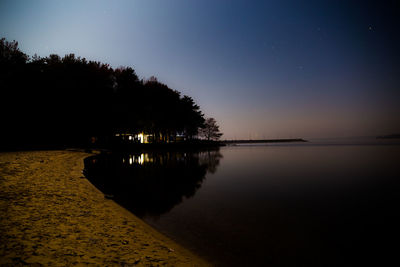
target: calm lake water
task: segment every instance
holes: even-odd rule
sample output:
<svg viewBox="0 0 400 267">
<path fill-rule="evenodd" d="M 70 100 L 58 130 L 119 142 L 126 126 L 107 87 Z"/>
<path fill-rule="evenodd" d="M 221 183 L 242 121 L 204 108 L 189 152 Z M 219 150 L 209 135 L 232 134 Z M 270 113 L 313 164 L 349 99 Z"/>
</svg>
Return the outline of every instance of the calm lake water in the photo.
<svg viewBox="0 0 400 267">
<path fill-rule="evenodd" d="M 215 264 L 223 266 L 361 266 L 365 264 L 398 264 L 399 239 L 400 169 L 400 145 L 327 145 L 306 143 L 302 145 L 228 146 L 218 150 L 190 152 L 147 152 L 119 155 L 105 155 L 88 158 L 85 163 L 89 180 L 106 194 L 113 195 L 114 200 L 169 237 Z"/>
</svg>

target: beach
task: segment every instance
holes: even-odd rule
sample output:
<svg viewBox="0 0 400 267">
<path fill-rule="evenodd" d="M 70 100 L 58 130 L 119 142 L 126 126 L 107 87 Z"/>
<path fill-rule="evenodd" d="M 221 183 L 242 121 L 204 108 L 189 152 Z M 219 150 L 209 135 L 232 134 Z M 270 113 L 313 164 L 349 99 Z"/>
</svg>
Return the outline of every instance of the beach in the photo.
<svg viewBox="0 0 400 267">
<path fill-rule="evenodd" d="M 63 150 L 64 151 L 43 151 L 9 152 L 0 153 L 0 266 L 36 265 L 55 266 L 64 265 L 137 266 L 208 266 L 208 263 L 155 230 L 128 211 L 118 205 L 111 199 L 107 198 L 82 175 L 83 165 L 83 159 L 91 155 L 83 152 Z"/>
</svg>

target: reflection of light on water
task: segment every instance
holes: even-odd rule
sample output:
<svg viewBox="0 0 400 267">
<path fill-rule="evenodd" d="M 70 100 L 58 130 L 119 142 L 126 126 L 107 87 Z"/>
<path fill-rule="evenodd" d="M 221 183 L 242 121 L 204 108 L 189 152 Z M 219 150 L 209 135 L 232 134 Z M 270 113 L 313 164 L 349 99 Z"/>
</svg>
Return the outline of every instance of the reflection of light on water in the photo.
<svg viewBox="0 0 400 267">
<path fill-rule="evenodd" d="M 143 154 L 143 153 L 139 155 L 129 155 L 127 160 L 126 161 L 124 157 L 122 160 L 123 163 L 128 162 L 129 162 L 129 165 L 137 164 L 144 165 L 142 164 L 154 161 L 146 154 Z"/>
<path fill-rule="evenodd" d="M 142 165 L 144 162 L 144 154 L 141 154 L 138 158 L 138 163 Z"/>
<path fill-rule="evenodd" d="M 150 163 L 154 162 L 154 159 L 153 158 L 148 155 L 150 154 L 145 154 L 145 162 L 148 163 L 146 162 Z"/>
</svg>

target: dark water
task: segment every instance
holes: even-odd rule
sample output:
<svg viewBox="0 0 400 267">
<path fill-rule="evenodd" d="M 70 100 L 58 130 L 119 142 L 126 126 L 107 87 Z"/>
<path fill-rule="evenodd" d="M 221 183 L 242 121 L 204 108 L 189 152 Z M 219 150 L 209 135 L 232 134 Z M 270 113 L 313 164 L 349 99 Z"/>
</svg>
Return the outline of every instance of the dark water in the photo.
<svg viewBox="0 0 400 267">
<path fill-rule="evenodd" d="M 317 145 L 282 145 L 278 146 L 249 146 L 223 147 L 219 150 L 196 152 L 160 152 L 102 156 L 86 159 L 89 180 L 107 194 L 113 195 L 114 200 L 128 209 L 154 227 L 217 265 L 228 266 L 350 266 L 398 264 L 399 239 L 400 169 L 400 145 L 378 145 Z"/>
</svg>

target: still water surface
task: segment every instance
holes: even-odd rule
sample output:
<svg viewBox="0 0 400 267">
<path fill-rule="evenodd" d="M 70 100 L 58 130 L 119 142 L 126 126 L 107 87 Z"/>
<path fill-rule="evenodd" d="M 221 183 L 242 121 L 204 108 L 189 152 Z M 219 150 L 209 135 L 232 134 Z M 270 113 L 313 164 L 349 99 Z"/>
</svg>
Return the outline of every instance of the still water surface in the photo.
<svg viewBox="0 0 400 267">
<path fill-rule="evenodd" d="M 182 152 L 144 152 L 120 155 L 106 155 L 88 158 L 85 163 L 90 181 L 106 194 L 113 195 L 114 200 L 163 233 L 217 265 L 228 266 L 359 266 L 369 263 L 380 265 L 398 262 L 399 240 L 400 169 L 399 165 L 400 145 L 306 145 L 234 146 L 223 147 L 219 150 Z"/>
</svg>

